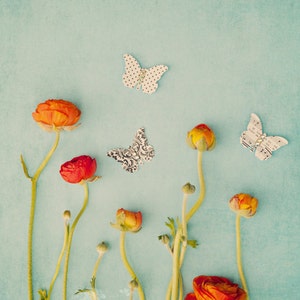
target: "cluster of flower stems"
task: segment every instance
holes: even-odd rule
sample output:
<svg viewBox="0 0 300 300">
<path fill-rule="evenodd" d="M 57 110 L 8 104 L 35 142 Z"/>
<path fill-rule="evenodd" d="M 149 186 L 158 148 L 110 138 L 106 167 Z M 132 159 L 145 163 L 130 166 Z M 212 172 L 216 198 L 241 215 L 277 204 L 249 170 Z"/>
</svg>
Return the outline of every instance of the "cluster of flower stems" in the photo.
<svg viewBox="0 0 300 300">
<path fill-rule="evenodd" d="M 202 161 L 203 151 L 197 151 L 198 155 L 197 165 L 200 188 L 200 192 L 197 200 L 190 210 L 186 213 L 188 194 L 184 192 L 182 207 L 181 222 L 178 221 L 178 226 L 174 233 L 174 238 L 172 248 L 167 241 L 165 244 L 172 257 L 172 276 L 167 289 L 166 300 L 182 300 L 184 296 L 183 285 L 183 280 L 181 271 L 188 243 L 188 233 L 187 226 L 189 221 L 202 204 L 205 197 L 205 184 L 202 167 Z M 64 240 L 63 244 L 52 279 L 49 286 L 48 290 L 39 290 L 40 300 L 50 300 L 53 288 L 61 267 L 62 260 L 65 258 L 64 265 L 63 286 L 62 299 L 67 300 L 67 288 L 69 260 L 73 235 L 79 220 L 87 207 L 89 195 L 88 188 L 88 182 L 83 182 L 84 194 L 84 200 L 81 209 L 70 226 L 69 221 L 65 219 L 64 226 Z M 32 254 L 33 234 L 35 210 L 37 194 L 37 184 L 40 176 L 56 149 L 58 145 L 60 137 L 60 131 L 56 130 L 56 138 L 52 147 L 32 177 L 29 175 L 27 167 L 21 155 L 21 161 L 25 176 L 31 180 L 32 193 L 28 233 L 28 299 L 33 300 L 33 285 Z M 125 241 L 126 231 L 121 231 L 120 236 L 120 251 L 123 262 L 129 273 L 132 279 L 130 282 L 130 299 L 133 299 L 133 291 L 137 289 L 140 300 L 145 300 L 144 292 L 141 284 L 133 269 L 129 263 L 126 255 L 125 246 Z M 242 267 L 240 229 L 240 215 L 236 216 L 236 245 L 238 270 L 243 289 L 248 293 Z M 88 292 L 92 300 L 96 300 L 97 296 L 95 287 L 96 273 L 104 252 L 100 252 L 91 276 L 91 289 L 78 290 L 78 292 Z"/>
</svg>

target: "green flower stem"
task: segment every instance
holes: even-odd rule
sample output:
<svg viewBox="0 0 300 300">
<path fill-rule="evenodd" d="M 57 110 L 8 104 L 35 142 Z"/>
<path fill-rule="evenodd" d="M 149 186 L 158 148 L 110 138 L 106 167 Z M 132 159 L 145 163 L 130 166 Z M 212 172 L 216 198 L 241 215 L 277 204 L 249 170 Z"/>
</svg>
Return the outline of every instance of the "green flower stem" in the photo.
<svg viewBox="0 0 300 300">
<path fill-rule="evenodd" d="M 47 300 L 50 300 L 52 291 L 54 286 L 54 284 L 57 278 L 61 264 L 61 262 L 65 252 L 68 240 L 69 234 L 69 223 L 66 223 L 65 221 L 64 228 L 65 226 L 64 233 L 64 241 L 63 246 L 60 253 L 57 263 L 56 267 L 55 272 L 52 278 L 48 292 Z"/>
<path fill-rule="evenodd" d="M 250 300 L 245 277 L 243 271 L 242 264 L 241 245 L 241 239 L 240 226 L 240 222 L 241 216 L 238 214 L 237 213 L 236 220 L 236 246 L 237 264 L 239 274 L 243 289 L 247 294 L 247 299 Z"/>
<path fill-rule="evenodd" d="M 83 184 L 85 196 L 84 194 L 84 200 L 83 205 L 81 209 L 75 219 L 70 229 L 67 245 L 65 261 L 64 268 L 63 289 L 63 300 L 67 300 L 67 288 L 68 270 L 70 253 L 73 235 L 77 224 L 82 215 L 87 207 L 89 195 L 87 182 L 84 182 Z"/>
<path fill-rule="evenodd" d="M 28 231 L 28 256 L 27 260 L 28 268 L 28 299 L 31 300 L 33 299 L 33 295 L 32 262 L 32 255 L 33 233 L 34 223 L 35 211 L 37 191 L 37 183 L 40 176 L 56 149 L 58 145 L 60 136 L 60 131 L 56 129 L 56 138 L 54 143 L 52 147 L 36 171 L 33 177 L 30 177 L 28 173 L 27 168 L 24 161 L 21 155 L 21 161 L 23 168 L 25 176 L 30 178 L 32 183 L 31 192 L 31 202 L 29 222 Z"/>
<path fill-rule="evenodd" d="M 187 214 L 185 219 L 187 223 L 199 208 L 201 206 L 205 196 L 206 191 L 205 187 L 205 183 L 202 166 L 202 162 L 203 152 L 199 151 L 197 151 L 198 153 L 197 162 L 198 170 L 198 174 L 200 186 L 200 193 L 198 199 L 194 205 Z"/>
<path fill-rule="evenodd" d="M 180 269 L 183 263 L 184 257 L 186 251 L 188 238 L 187 226 L 186 217 L 186 208 L 188 196 L 188 194 L 184 194 L 183 198 L 182 207 L 182 232 L 184 240 L 183 239 L 182 245 L 182 249 L 180 255 L 180 260 L 179 267 Z"/>
<path fill-rule="evenodd" d="M 95 299 L 95 300 L 97 299 L 96 295 L 97 295 L 95 288 L 96 284 L 96 279 L 97 271 L 99 267 L 99 265 L 103 257 L 104 253 L 105 252 L 101 252 L 98 256 L 98 257 L 94 266 L 94 267 L 91 279 L 92 295 L 92 299 L 96 298 Z"/>
<path fill-rule="evenodd" d="M 136 275 L 134 271 L 128 261 L 126 254 L 125 245 L 125 241 L 126 231 L 121 231 L 120 238 L 120 252 L 122 260 L 127 270 L 132 278 L 132 279 L 136 281 L 138 285 L 138 287 L 137 287 L 140 300 L 145 300 L 145 298 L 143 290 L 139 280 Z"/>
<path fill-rule="evenodd" d="M 179 260 L 180 248 L 182 233 L 182 229 L 180 228 L 178 228 L 175 236 L 173 252 L 173 258 L 172 277 L 172 286 L 171 299 L 173 300 L 177 300 L 178 294 L 179 272 L 180 265 Z"/>
</svg>

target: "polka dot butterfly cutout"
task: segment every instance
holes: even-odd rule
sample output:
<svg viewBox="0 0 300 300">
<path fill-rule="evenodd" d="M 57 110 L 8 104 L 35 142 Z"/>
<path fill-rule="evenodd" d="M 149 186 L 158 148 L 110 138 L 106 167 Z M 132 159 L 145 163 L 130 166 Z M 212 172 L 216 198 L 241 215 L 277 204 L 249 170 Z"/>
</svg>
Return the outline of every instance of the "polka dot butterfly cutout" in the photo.
<svg viewBox="0 0 300 300">
<path fill-rule="evenodd" d="M 156 65 L 148 69 L 142 68 L 138 62 L 133 56 L 129 54 L 124 55 L 125 68 L 125 72 L 123 75 L 123 83 L 126 87 L 131 88 L 142 89 L 143 92 L 147 94 L 152 94 L 157 90 L 158 86 L 158 82 L 162 76 L 168 69 L 168 67 L 164 65 Z"/>
</svg>

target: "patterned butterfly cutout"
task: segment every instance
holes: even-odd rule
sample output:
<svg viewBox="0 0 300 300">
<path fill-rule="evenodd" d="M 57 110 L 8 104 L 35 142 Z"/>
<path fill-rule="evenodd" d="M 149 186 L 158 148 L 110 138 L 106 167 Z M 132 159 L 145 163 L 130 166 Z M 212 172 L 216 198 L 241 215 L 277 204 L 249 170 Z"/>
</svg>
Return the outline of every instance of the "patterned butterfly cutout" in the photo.
<svg viewBox="0 0 300 300">
<path fill-rule="evenodd" d="M 260 118 L 256 114 L 252 113 L 250 119 L 246 132 L 245 130 L 240 137 L 240 142 L 244 147 L 249 149 L 253 153 L 255 150 L 255 155 L 258 159 L 263 160 L 267 160 L 272 156 L 272 152 L 289 143 L 285 138 L 278 136 L 267 136 L 262 130 L 262 124 Z"/>
<path fill-rule="evenodd" d="M 123 168 L 127 171 L 132 173 L 136 171 L 140 165 L 146 161 L 150 161 L 154 156 L 154 148 L 150 145 L 149 145 L 146 137 L 144 128 L 139 128 L 136 133 L 132 145 L 127 148 L 119 148 L 113 149 L 107 152 L 107 156 L 114 158 L 117 162 L 121 162 Z"/>
<path fill-rule="evenodd" d="M 123 84 L 127 87 L 132 88 L 136 87 L 139 91 L 140 87 L 144 93 L 151 94 L 155 92 L 158 87 L 158 81 L 162 76 L 168 69 L 168 67 L 164 65 L 157 65 L 152 67 L 148 69 L 142 68 L 136 59 L 132 56 L 128 54 L 124 54 L 125 68 L 125 72 L 123 75 Z"/>
</svg>

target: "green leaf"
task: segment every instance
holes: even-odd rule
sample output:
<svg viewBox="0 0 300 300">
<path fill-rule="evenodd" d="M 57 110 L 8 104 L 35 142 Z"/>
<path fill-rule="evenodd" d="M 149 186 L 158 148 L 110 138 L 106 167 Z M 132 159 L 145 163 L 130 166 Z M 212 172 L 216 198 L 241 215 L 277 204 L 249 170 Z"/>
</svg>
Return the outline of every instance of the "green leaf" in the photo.
<svg viewBox="0 0 300 300">
<path fill-rule="evenodd" d="M 187 244 L 193 248 L 195 248 L 199 245 L 197 241 L 198 240 L 189 240 L 188 239 Z"/>
<path fill-rule="evenodd" d="M 38 289 L 38 292 L 40 296 L 40 300 L 47 300 L 47 290 L 40 289 L 39 291 Z"/>
<path fill-rule="evenodd" d="M 23 169 L 23 171 L 25 175 L 27 178 L 31 179 L 31 177 L 28 172 L 28 169 L 24 160 L 23 156 L 21 154 L 20 159 Z M 44 290 L 39 290 L 42 291 Z"/>
<path fill-rule="evenodd" d="M 91 292 L 91 290 L 89 289 L 80 289 L 74 294 L 86 293 L 87 292 Z"/>
<path fill-rule="evenodd" d="M 165 222 L 165 225 L 170 228 L 170 233 L 173 238 L 174 238 L 176 233 L 176 229 L 175 222 L 173 218 L 170 218 L 168 217 L 169 222 Z"/>
</svg>

